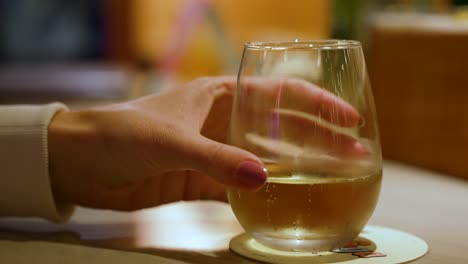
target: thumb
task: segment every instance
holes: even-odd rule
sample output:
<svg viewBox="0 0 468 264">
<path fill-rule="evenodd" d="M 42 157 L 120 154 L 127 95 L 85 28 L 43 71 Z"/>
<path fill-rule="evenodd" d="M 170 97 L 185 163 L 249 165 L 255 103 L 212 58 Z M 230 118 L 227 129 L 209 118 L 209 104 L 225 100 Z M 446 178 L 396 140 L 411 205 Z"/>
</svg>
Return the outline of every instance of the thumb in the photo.
<svg viewBox="0 0 468 264">
<path fill-rule="evenodd" d="M 217 142 L 199 135 L 194 142 L 197 145 L 192 148 L 193 152 L 191 161 L 189 161 L 192 168 L 207 175 L 228 186 L 235 187 L 247 190 L 257 190 L 263 186 L 267 178 L 267 172 L 263 164 L 260 159 L 251 153 L 239 148 Z"/>
</svg>

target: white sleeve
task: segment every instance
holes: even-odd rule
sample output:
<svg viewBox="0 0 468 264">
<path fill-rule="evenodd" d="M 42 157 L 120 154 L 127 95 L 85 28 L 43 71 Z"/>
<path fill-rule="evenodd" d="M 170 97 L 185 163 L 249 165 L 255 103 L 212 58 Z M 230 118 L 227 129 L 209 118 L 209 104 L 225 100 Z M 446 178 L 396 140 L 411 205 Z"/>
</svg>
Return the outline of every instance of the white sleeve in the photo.
<svg viewBox="0 0 468 264">
<path fill-rule="evenodd" d="M 58 204 L 54 199 L 49 176 L 48 159 L 48 127 L 52 118 L 58 110 L 67 109 L 61 102 L 40 106 L 24 105 L 0 106 L 0 215 L 7 216 L 33 216 L 42 217 L 54 221 L 65 221 L 71 214 L 73 209 L 71 205 Z"/>
</svg>

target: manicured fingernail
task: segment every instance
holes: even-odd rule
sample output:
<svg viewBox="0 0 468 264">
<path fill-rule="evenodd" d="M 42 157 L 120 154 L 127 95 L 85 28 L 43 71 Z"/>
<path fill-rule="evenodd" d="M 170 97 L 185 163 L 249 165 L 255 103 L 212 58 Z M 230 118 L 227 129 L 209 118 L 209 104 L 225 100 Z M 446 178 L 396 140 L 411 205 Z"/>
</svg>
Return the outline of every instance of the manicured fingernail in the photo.
<svg viewBox="0 0 468 264">
<path fill-rule="evenodd" d="M 267 170 L 257 163 L 252 161 L 242 161 L 238 166 L 236 173 L 236 175 L 241 186 L 250 189 L 254 189 L 262 186 L 265 182 L 267 178 Z"/>
<path fill-rule="evenodd" d="M 351 150 L 352 154 L 358 156 L 365 156 L 370 153 L 369 152 L 365 146 L 358 142 L 355 142 Z"/>
</svg>

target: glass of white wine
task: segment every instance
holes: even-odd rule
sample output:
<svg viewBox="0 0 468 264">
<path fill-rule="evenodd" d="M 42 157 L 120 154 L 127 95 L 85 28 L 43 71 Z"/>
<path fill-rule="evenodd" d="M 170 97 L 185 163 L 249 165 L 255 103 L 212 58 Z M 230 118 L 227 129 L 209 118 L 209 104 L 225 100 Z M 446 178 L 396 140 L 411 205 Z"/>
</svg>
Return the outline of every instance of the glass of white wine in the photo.
<svg viewBox="0 0 468 264">
<path fill-rule="evenodd" d="M 264 246 L 283 251 L 320 251 L 338 248 L 351 241 L 363 230 L 376 205 L 380 191 L 382 172 L 382 162 L 375 108 L 368 78 L 361 44 L 357 41 L 345 40 L 332 40 L 251 42 L 245 45 L 238 77 L 238 86 L 235 93 L 228 140 L 230 144 L 248 150 L 262 159 L 268 171 L 267 183 L 257 193 L 229 188 L 228 198 L 237 219 L 249 235 Z"/>
</svg>

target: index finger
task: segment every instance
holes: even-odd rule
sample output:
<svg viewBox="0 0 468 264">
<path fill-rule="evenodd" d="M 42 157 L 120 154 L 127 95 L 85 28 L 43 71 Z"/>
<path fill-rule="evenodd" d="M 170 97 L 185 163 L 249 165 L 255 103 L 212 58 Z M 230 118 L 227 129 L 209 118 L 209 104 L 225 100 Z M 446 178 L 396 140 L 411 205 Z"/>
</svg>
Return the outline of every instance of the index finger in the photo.
<svg viewBox="0 0 468 264">
<path fill-rule="evenodd" d="M 239 79 L 238 88 L 238 97 L 241 104 L 249 104 L 248 102 L 254 100 L 255 97 L 263 102 L 261 104 L 255 103 L 249 106 L 255 111 L 263 107 L 280 109 L 281 108 L 292 109 L 316 115 L 334 124 L 347 127 L 353 127 L 359 125 L 361 121 L 361 116 L 357 110 L 350 104 L 336 95 L 311 83 L 301 79 L 293 78 L 280 78 L 276 79 L 256 77 L 245 77 Z"/>
</svg>

